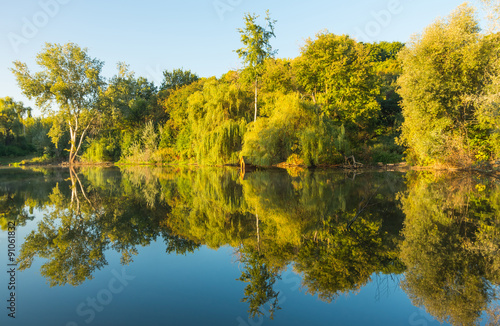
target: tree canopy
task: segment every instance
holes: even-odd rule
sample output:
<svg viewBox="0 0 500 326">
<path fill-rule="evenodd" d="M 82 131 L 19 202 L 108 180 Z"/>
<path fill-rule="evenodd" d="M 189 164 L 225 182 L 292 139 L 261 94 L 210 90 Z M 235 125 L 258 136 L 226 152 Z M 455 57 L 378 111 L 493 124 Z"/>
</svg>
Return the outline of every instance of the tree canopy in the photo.
<svg viewBox="0 0 500 326">
<path fill-rule="evenodd" d="M 72 42 L 65 45 L 47 43 L 35 60 L 42 70 L 32 74 L 26 64 L 16 61 L 12 70 L 24 95 L 31 99 L 35 98 L 37 106 L 45 110 L 52 109 L 64 122 L 69 127 L 70 137 L 69 162 L 74 163 L 85 136 L 95 119 L 98 108 L 96 104 L 103 84 L 101 73 L 103 62 L 89 56 L 86 49 L 81 48 Z M 55 104 L 55 108 L 50 105 Z"/>
<path fill-rule="evenodd" d="M 493 81 L 498 72 L 493 69 L 497 63 L 499 45 L 494 38 L 481 34 L 474 8 L 467 5 L 461 5 L 445 20 L 439 20 L 431 25 L 421 34 L 410 41 L 400 55 L 403 71 L 398 81 L 402 104 L 404 121 L 400 140 L 408 149 L 408 157 L 420 164 L 440 163 L 469 165 L 473 162 L 496 157 L 499 153 L 496 145 L 498 129 L 478 122 L 487 119 L 485 115 L 488 105 L 486 100 L 482 109 L 474 99 L 479 94 L 483 94 L 494 87 Z M 493 110 L 498 112 L 498 106 Z"/>
</svg>

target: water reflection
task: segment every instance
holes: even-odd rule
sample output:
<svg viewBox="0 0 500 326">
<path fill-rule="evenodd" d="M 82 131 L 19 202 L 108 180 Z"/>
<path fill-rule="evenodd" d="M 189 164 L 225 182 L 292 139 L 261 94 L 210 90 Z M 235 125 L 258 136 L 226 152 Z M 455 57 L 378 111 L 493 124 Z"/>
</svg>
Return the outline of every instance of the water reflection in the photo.
<svg viewBox="0 0 500 326">
<path fill-rule="evenodd" d="M 470 325 L 479 321 L 483 312 L 489 313 L 491 323 L 498 322 L 497 289 L 500 279 L 500 188 L 498 182 L 474 177 L 438 176 L 422 173 L 411 173 L 405 180 L 401 174 L 373 173 L 351 176 L 336 172 L 318 170 L 289 173 L 282 171 L 257 171 L 241 177 L 236 169 L 168 169 L 136 167 L 118 169 L 85 168 L 74 170 L 0 171 L 0 225 L 4 231 L 8 221 L 15 220 L 20 226 L 32 219 L 35 208 L 44 212 L 43 219 L 36 220 L 37 226 L 22 243 L 19 260 L 21 270 L 30 268 L 36 258 L 43 258 L 41 273 L 52 286 L 70 284 L 76 286 L 92 278 L 95 271 L 106 265 L 106 250 L 120 252 L 122 264 L 129 264 L 140 248 L 159 240 L 164 242 L 166 254 L 190 254 L 203 245 L 214 248 L 231 245 L 241 266 L 241 280 L 246 286 L 241 300 L 248 304 L 249 317 L 274 316 L 280 308 L 280 294 L 274 285 L 289 265 L 301 276 L 303 291 L 330 303 L 340 295 L 358 291 L 376 275 L 404 274 L 402 286 L 415 305 L 423 307 L 440 321 L 448 321 L 455 325 Z"/>
<path fill-rule="evenodd" d="M 457 176 L 447 175 L 439 177 L 429 174 L 421 174 L 408 176 L 408 190 L 402 198 L 402 205 L 406 218 L 403 232 L 404 240 L 401 246 L 400 258 L 407 267 L 403 287 L 415 305 L 423 306 L 441 322 L 447 321 L 455 325 L 474 325 L 478 320 L 482 312 L 486 311 L 491 317 L 491 325 L 499 325 L 498 303 L 494 303 L 497 298 L 500 279 L 500 192 L 499 184 L 486 179 L 482 179 L 471 176 Z"/>
</svg>

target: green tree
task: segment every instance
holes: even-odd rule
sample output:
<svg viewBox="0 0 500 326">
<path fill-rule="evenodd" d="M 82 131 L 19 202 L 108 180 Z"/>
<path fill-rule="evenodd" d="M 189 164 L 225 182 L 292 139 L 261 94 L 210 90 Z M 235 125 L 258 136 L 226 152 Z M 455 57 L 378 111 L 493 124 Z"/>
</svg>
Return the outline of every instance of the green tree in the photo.
<svg viewBox="0 0 500 326">
<path fill-rule="evenodd" d="M 272 49 L 270 42 L 271 37 L 275 37 L 274 30 L 274 26 L 277 20 L 271 20 L 269 11 L 266 11 L 266 20 L 268 29 L 267 29 L 255 23 L 259 16 L 247 13 L 244 17 L 245 23 L 245 29 L 238 29 L 238 31 L 241 35 L 241 42 L 243 43 L 244 47 L 235 51 L 243 61 L 248 70 L 250 78 L 254 81 L 254 104 L 255 108 L 254 117 L 255 122 L 257 118 L 258 102 L 258 80 L 262 70 L 262 66 L 266 58 L 273 58 L 277 51 Z"/>
<path fill-rule="evenodd" d="M 376 43 L 370 43 L 366 44 L 370 52 L 370 58 L 375 62 L 383 62 L 389 60 L 395 60 L 399 52 L 404 48 L 404 44 L 400 42 L 389 42 L 384 41 Z"/>
<path fill-rule="evenodd" d="M 70 137 L 69 163 L 74 164 L 82 143 L 94 120 L 99 109 L 96 105 L 99 97 L 99 93 L 104 83 L 100 75 L 103 62 L 89 56 L 86 49 L 81 48 L 72 42 L 64 45 L 46 43 L 45 47 L 37 56 L 36 63 L 42 67 L 42 71 L 32 74 L 25 63 L 16 61 L 12 70 L 16 77 L 17 81 L 23 92 L 30 99 L 35 98 L 37 106 L 46 111 L 55 102 L 57 113 L 69 127 Z"/>
<path fill-rule="evenodd" d="M 272 96 L 276 93 L 280 93 L 285 94 L 297 91 L 297 87 L 294 76 L 292 66 L 292 62 L 290 59 L 270 58 L 264 61 L 262 71 L 260 89 L 264 96 L 267 95 Z"/>
<path fill-rule="evenodd" d="M 172 112 L 173 120 L 182 115 L 187 115 L 184 121 L 180 120 L 180 131 L 177 138 L 176 146 L 182 157 L 196 160 L 197 163 L 208 164 L 238 163 L 238 153 L 241 149 L 243 135 L 248 119 L 248 109 L 251 99 L 239 83 L 231 82 L 226 75 L 219 79 L 211 78 L 204 81 L 202 89 L 189 95 L 187 102 L 187 110 L 183 112 Z M 190 84 L 185 90 L 192 89 Z M 192 84 L 195 88 L 197 84 Z"/>
<path fill-rule="evenodd" d="M 358 131 L 360 127 L 366 128 L 368 122 L 376 118 L 380 110 L 380 106 L 377 101 L 380 91 L 372 66 L 368 49 L 364 44 L 357 42 L 346 35 L 335 35 L 326 31 L 316 35 L 316 39 L 308 39 L 302 50 L 301 56 L 297 58 L 294 64 L 298 82 L 303 93 L 311 98 L 315 104 L 319 105 L 322 113 L 334 120 L 343 123 L 348 123 L 355 126 Z"/>
<path fill-rule="evenodd" d="M 7 97 L 3 98 L 0 98 L 0 132 L 3 134 L 4 138 L 5 145 L 8 145 L 12 138 L 21 134 L 23 129 L 23 121 L 25 117 L 29 117 L 31 114 L 31 109 L 28 107 L 24 107 L 23 102 L 15 102 L 11 97 Z"/>
<path fill-rule="evenodd" d="M 439 20 L 426 28 L 422 35 L 414 37 L 401 52 L 400 56 L 403 72 L 398 81 L 399 93 L 402 98 L 402 109 L 404 120 L 400 142 L 408 148 L 407 153 L 410 160 L 420 164 L 446 163 L 456 165 L 468 165 L 477 160 L 486 159 L 491 156 L 491 148 L 484 148 L 487 141 L 489 130 L 478 124 L 478 106 L 472 99 L 478 94 L 482 94 L 489 83 L 488 72 L 495 61 L 495 47 L 480 34 L 480 28 L 473 8 L 465 4 L 456 9 L 446 20 Z"/>
<path fill-rule="evenodd" d="M 340 135 L 339 131 L 328 117 L 318 117 L 316 107 L 307 101 L 301 100 L 299 93 L 291 93 L 284 95 L 279 92 L 274 97 L 274 107 L 270 113 L 269 117 L 262 117 L 250 126 L 244 136 L 242 155 L 248 157 L 250 163 L 262 166 L 270 166 L 298 158 L 298 163 L 310 166 L 335 163 L 341 158 L 340 153 L 344 154 L 339 143 L 335 141 Z"/>
<path fill-rule="evenodd" d="M 160 85 L 160 90 L 174 90 L 183 86 L 188 85 L 196 81 L 200 78 L 194 73 L 189 70 L 178 69 L 174 69 L 172 72 L 167 70 L 163 72 L 164 78 L 161 87 Z"/>
<path fill-rule="evenodd" d="M 28 143 L 32 144 L 37 154 L 50 156 L 55 154 L 55 146 L 48 135 L 52 125 L 50 119 L 46 118 L 38 117 L 33 117 L 25 119 L 24 123 L 26 130 L 26 134 L 25 136 Z"/>
<path fill-rule="evenodd" d="M 148 121 L 156 118 L 160 118 L 156 112 L 157 110 L 156 106 L 157 98 L 157 90 L 153 83 L 142 77 L 135 77 L 134 72 L 129 70 L 129 66 L 121 62 L 117 64 L 118 74 L 112 77 L 105 91 L 101 94 L 100 105 L 105 115 L 102 120 L 104 129 L 114 128 L 119 130 L 132 131 Z"/>
<path fill-rule="evenodd" d="M 479 148 L 480 154 L 486 152 L 486 155 L 481 155 L 485 158 L 490 150 L 492 159 L 500 159 L 500 112 L 499 108 L 500 100 L 500 33 L 495 34 L 487 35 L 484 39 L 485 47 L 490 53 L 490 64 L 486 72 L 486 76 L 487 82 L 482 92 L 473 97 L 476 107 L 475 116 L 477 120 L 477 126 L 476 130 L 483 131 L 479 142 L 475 142 L 483 147 Z"/>
<path fill-rule="evenodd" d="M 82 160 L 98 162 L 119 160 L 124 154 L 129 152 L 133 144 L 141 142 L 141 137 L 148 124 L 154 122 L 154 127 L 166 119 L 167 115 L 158 102 L 158 92 L 154 84 L 143 77 L 136 77 L 133 71 L 129 71 L 129 66 L 121 62 L 117 64 L 118 72 L 109 82 L 105 90 L 100 94 L 99 103 L 100 111 L 96 118 L 96 128 L 98 132 L 89 137 Z"/>
<path fill-rule="evenodd" d="M 370 52 L 370 56 L 374 71 L 379 80 L 378 83 L 380 90 L 380 94 L 378 99 L 381 109 L 377 128 L 386 127 L 381 133 L 387 133 L 387 129 L 393 127 L 398 127 L 402 120 L 401 113 L 401 106 L 399 105 L 401 98 L 397 92 L 397 80 L 402 71 L 401 66 L 397 59 L 398 53 L 404 48 L 404 44 L 399 42 L 381 42 L 366 45 Z"/>
<path fill-rule="evenodd" d="M 167 98 L 160 98 L 159 104 L 164 111 L 168 118 L 168 119 L 161 127 L 160 148 L 165 149 L 169 148 L 178 153 L 180 148 L 184 148 L 187 142 L 183 141 L 184 137 L 188 132 L 183 130 L 190 128 L 186 123 L 188 116 L 188 101 L 190 96 L 195 93 L 202 90 L 205 80 L 202 79 L 198 81 L 182 87 L 176 88 L 170 90 Z"/>
</svg>

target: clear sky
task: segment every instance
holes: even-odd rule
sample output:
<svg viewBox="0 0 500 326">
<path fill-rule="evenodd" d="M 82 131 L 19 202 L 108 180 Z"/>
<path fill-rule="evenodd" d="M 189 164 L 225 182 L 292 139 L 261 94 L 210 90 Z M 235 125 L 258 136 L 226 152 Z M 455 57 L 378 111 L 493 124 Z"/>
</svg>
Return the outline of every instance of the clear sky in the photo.
<svg viewBox="0 0 500 326">
<path fill-rule="evenodd" d="M 271 18 L 276 19 L 276 38 L 271 40 L 273 48 L 278 49 L 278 57 L 292 58 L 298 56 L 305 39 L 324 29 L 336 34 L 348 34 L 362 41 L 397 41 L 406 42 L 412 34 L 419 33 L 437 18 L 446 16 L 464 1 L 458 0 L 311 0 L 307 1 L 289 0 L 264 1 L 258 0 L 142 0 L 26 0 L 20 1 L 0 0 L 1 9 L 0 30 L 0 97 L 9 96 L 34 108 L 34 104 L 22 95 L 10 70 L 13 60 L 25 61 L 31 70 L 36 70 L 35 57 L 46 42 L 62 44 L 72 42 L 88 49 L 90 55 L 105 62 L 103 74 L 108 79 L 116 73 L 116 63 L 123 62 L 129 64 L 132 71 L 153 81 L 159 86 L 162 78 L 162 71 L 178 68 L 189 69 L 202 77 L 220 76 L 229 70 L 240 68 L 240 61 L 233 51 L 241 46 L 237 28 L 243 27 L 243 17 L 246 12 L 260 14 L 263 23 L 266 9 L 270 10 Z"/>
</svg>

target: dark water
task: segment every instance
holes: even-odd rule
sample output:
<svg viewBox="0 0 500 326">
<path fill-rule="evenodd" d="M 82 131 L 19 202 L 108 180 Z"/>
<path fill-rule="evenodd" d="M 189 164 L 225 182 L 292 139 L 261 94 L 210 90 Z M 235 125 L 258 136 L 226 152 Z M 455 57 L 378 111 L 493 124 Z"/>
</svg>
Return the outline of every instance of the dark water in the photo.
<svg viewBox="0 0 500 326">
<path fill-rule="evenodd" d="M 500 187 L 498 180 L 472 175 L 436 175 L 429 173 L 380 173 L 346 174 L 336 171 L 256 171 L 242 176 L 234 169 L 164 169 L 143 167 L 115 169 L 0 169 L 0 301 L 2 305 L 0 325 L 393 325 L 498 325 L 500 269 Z M 16 246 L 9 259 L 9 241 Z"/>
</svg>

